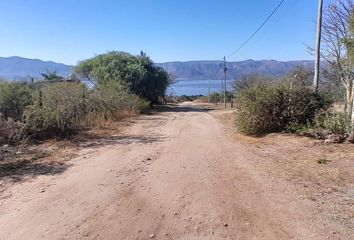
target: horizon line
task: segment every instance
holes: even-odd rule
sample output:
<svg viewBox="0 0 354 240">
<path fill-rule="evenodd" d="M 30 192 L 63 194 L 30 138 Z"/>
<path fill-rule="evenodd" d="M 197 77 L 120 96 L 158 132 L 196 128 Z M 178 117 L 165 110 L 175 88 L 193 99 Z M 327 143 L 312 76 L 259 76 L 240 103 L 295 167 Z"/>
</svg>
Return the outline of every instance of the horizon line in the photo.
<svg viewBox="0 0 354 240">
<path fill-rule="evenodd" d="M 250 61 L 268 61 L 285 62 L 289 62 L 308 61 L 316 61 L 313 59 L 302 59 L 286 60 L 266 59 L 254 59 L 251 58 L 243 60 L 226 61 L 229 63 L 241 62 Z M 70 66 L 74 66 L 77 64 L 69 64 L 59 61 L 50 60 L 37 58 L 28 57 L 24 57 L 16 55 L 12 55 L 14 56 L 0 56 L 0 58 L 19 58 L 29 60 L 35 60 L 44 62 L 48 62 Z M 182 63 L 201 62 L 222 62 L 222 60 L 200 59 L 196 59 L 198 60 L 175 60 L 159 62 L 155 62 L 155 64 L 178 63 Z M 82 60 L 78 61 L 77 62 L 77 63 L 81 61 Z"/>
</svg>

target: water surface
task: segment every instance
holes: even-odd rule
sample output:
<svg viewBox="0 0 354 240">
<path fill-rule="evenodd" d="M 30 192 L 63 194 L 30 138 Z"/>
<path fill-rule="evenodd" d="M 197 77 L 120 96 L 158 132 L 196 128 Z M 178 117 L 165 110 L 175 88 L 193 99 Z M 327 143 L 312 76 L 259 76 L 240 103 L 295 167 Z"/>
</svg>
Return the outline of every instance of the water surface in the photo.
<svg viewBox="0 0 354 240">
<path fill-rule="evenodd" d="M 167 94 L 172 94 L 177 96 L 186 95 L 203 95 L 207 96 L 209 91 L 209 82 L 210 84 L 210 91 L 211 93 L 216 92 L 221 92 L 221 91 L 224 87 L 224 82 L 220 80 L 176 80 L 176 82 L 170 86 L 167 92 Z M 233 80 L 227 80 L 227 90 L 232 90 L 232 84 Z"/>
</svg>

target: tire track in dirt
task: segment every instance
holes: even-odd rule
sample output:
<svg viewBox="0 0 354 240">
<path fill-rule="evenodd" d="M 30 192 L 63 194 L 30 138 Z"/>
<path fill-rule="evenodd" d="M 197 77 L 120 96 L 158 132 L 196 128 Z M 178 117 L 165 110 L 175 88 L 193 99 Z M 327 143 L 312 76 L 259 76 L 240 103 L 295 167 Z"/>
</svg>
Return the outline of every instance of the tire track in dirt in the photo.
<svg viewBox="0 0 354 240">
<path fill-rule="evenodd" d="M 0 201 L 0 239 L 151 239 L 327 239 L 342 239 L 328 233 L 337 230 L 334 226 L 324 226 L 305 208 L 300 208 L 287 200 L 292 196 L 283 197 L 284 193 L 279 190 L 267 175 L 254 168 L 253 154 L 243 145 L 230 141 L 221 123 L 207 111 L 188 103 L 173 107 L 166 107 L 160 113 L 138 117 L 134 124 L 120 134 L 126 138 L 109 145 L 76 153 L 80 156 L 72 160 L 73 167 L 58 176 L 41 176 L 29 182 L 24 182 L 13 186 L 10 190 L 12 195 Z M 48 184 L 45 192 L 40 192 L 41 186 Z"/>
</svg>

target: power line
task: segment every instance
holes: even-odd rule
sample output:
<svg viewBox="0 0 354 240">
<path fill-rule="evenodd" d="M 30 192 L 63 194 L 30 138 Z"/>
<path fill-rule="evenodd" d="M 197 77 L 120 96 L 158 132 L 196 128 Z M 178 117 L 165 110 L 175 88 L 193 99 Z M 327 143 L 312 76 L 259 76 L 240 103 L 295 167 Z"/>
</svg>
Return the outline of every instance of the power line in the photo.
<svg viewBox="0 0 354 240">
<path fill-rule="evenodd" d="M 227 55 L 227 59 L 228 58 L 235 54 L 240 50 L 255 36 L 263 27 L 270 19 L 276 12 L 281 6 L 285 1 L 286 0 L 281 0 L 279 4 L 277 6 L 266 19 L 254 33 L 238 48 L 233 52 L 231 54 Z"/>
</svg>

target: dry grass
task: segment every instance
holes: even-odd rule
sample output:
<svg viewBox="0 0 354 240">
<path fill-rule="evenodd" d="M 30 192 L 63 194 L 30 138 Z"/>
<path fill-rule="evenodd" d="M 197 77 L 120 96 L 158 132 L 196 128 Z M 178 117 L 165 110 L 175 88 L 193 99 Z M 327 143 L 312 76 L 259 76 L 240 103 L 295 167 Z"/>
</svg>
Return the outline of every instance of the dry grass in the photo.
<svg viewBox="0 0 354 240">
<path fill-rule="evenodd" d="M 257 138 L 243 135 L 238 132 L 234 124 L 234 115 L 230 112 L 214 114 L 218 119 L 223 122 L 228 129 L 232 129 L 232 131 L 228 131 L 235 142 L 244 145 L 254 156 L 254 163 L 259 171 L 263 172 L 274 178 L 274 181 L 285 181 L 291 184 L 298 190 L 298 194 L 313 203 L 318 212 L 331 219 L 344 224 L 354 230 L 354 146 L 351 144 L 326 144 L 322 141 L 291 134 L 270 134 L 266 136 Z"/>
<path fill-rule="evenodd" d="M 49 139 L 42 141 L 32 141 L 22 145 L 13 146 L 4 144 L 0 146 L 0 193 L 7 186 L 16 182 L 23 181 L 41 175 L 50 175 L 61 174 L 71 166 L 69 160 L 74 158 L 79 150 L 89 147 L 98 147 L 110 144 L 116 140 L 111 138 L 123 129 L 132 124 L 133 114 L 126 114 L 121 121 L 104 121 L 96 122 L 94 127 L 77 129 L 76 133 L 65 139 Z"/>
</svg>

